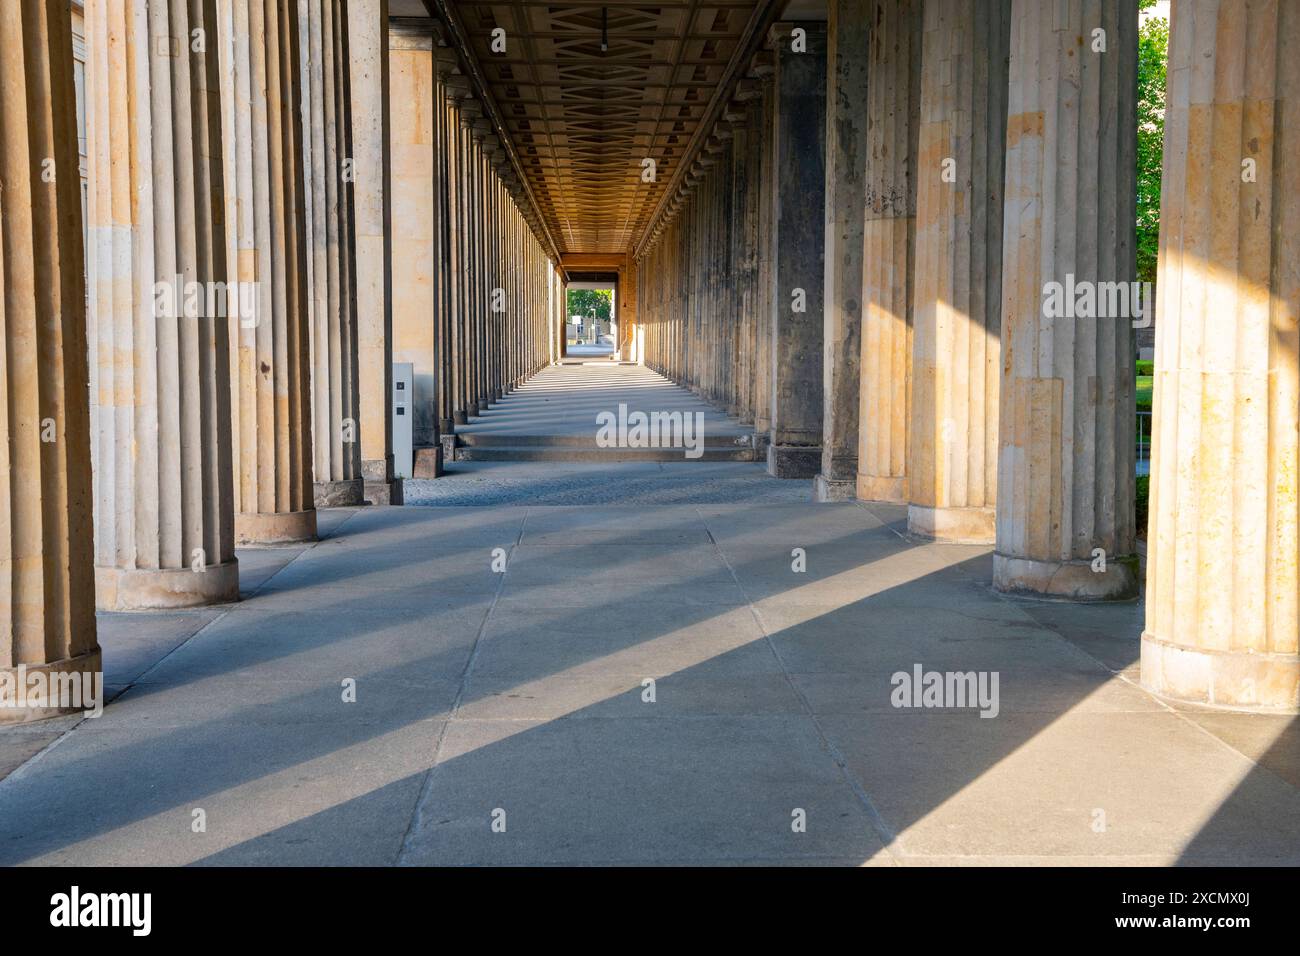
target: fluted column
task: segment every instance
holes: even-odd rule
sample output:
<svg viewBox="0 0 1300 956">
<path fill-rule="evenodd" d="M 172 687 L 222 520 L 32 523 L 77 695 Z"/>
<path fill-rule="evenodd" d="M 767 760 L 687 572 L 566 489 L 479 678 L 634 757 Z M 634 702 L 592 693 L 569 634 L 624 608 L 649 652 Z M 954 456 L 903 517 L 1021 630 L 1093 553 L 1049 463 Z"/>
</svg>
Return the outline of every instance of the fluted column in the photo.
<svg viewBox="0 0 1300 956">
<path fill-rule="evenodd" d="M 761 86 L 761 95 L 758 101 L 759 121 L 756 133 L 758 157 L 758 230 L 756 240 L 756 312 L 755 363 L 756 367 L 754 428 L 756 450 L 765 460 L 770 440 L 773 379 L 772 346 L 774 295 L 773 267 L 769 239 L 772 229 L 775 196 L 773 155 L 770 144 L 774 128 L 774 66 L 771 51 L 761 51 L 754 57 L 749 73 Z M 669 369 L 676 365 L 682 331 L 680 321 L 673 321 L 669 327 Z M 679 220 L 673 224 L 679 233 L 681 228 Z M 669 377 L 678 378 L 670 372 Z"/>
<path fill-rule="evenodd" d="M 1300 704 L 1298 521 L 1300 349 L 1300 102 L 1300 7 L 1294 3 L 1184 0 L 1175 7 L 1169 53 L 1159 264 L 1151 498 L 1141 678 L 1145 687 L 1168 696 L 1219 705 L 1295 710 Z"/>
<path fill-rule="evenodd" d="M 863 302 L 857 492 L 858 499 L 905 502 L 909 436 L 912 342 L 912 291 L 917 187 L 918 120 L 920 75 L 921 0 L 874 0 L 869 12 L 872 28 L 867 69 L 869 80 L 866 112 L 868 116 L 863 255 Z"/>
<path fill-rule="evenodd" d="M 822 422 L 823 296 L 826 88 L 826 37 L 823 23 L 776 24 L 770 38 L 775 56 L 773 163 L 775 202 L 770 245 L 773 262 L 772 360 L 773 368 L 771 442 L 767 450 L 768 474 L 784 478 L 812 478 L 821 462 Z M 795 47 L 794 29 L 804 31 L 802 50 Z"/>
<path fill-rule="evenodd" d="M 76 673 L 93 677 L 101 668 L 94 613 L 92 504 L 82 238 L 70 16 L 66 4 L 11 0 L 0 5 L 0 317 L 0 452 L 5 456 L 0 472 L 0 699 L 0 722 L 25 721 L 73 708 L 68 698 L 31 697 L 25 690 L 34 674 Z"/>
<path fill-rule="evenodd" d="M 347 6 L 353 155 L 356 171 L 353 186 L 356 252 L 359 365 L 358 369 L 361 452 L 366 501 L 376 505 L 401 504 L 402 484 L 393 474 L 392 437 L 392 293 L 391 176 L 389 144 L 388 0 L 348 0 Z"/>
<path fill-rule="evenodd" d="M 1137 589 L 1134 531 L 1134 373 L 1131 317 L 1119 305 L 1119 296 L 1094 294 L 1105 284 L 1135 280 L 1136 0 L 1088 4 L 1016 0 L 1012 11 L 1003 259 L 1002 364 L 994 584 L 997 588 L 1083 599 L 1113 599 L 1133 596 Z M 1105 52 L 1094 51 L 1095 30 L 1104 31 Z M 1090 307 L 1086 289 L 1095 290 Z"/>
<path fill-rule="evenodd" d="M 89 163 L 88 218 L 88 280 L 96 514 L 95 555 L 98 604 L 109 609 L 177 607 L 238 600 L 239 576 L 234 550 L 230 400 L 230 326 L 240 323 L 241 304 L 251 316 L 251 298 L 227 287 L 217 50 L 194 50 L 189 40 L 194 31 L 216 37 L 212 7 L 189 9 L 158 0 L 89 0 L 86 6 L 87 51 L 86 118 Z"/>
<path fill-rule="evenodd" d="M 821 466 L 813 484 L 815 501 L 851 500 L 856 493 L 863 273 L 864 181 L 866 161 L 869 23 L 863 15 L 861 0 L 831 0 L 828 6 L 827 55 L 826 140 L 823 403 L 823 432 Z"/>
<path fill-rule="evenodd" d="M 236 543 L 269 544 L 311 540 L 317 535 L 312 481 L 311 380 L 302 140 L 301 136 L 298 4 L 265 3 L 261 0 L 221 0 L 219 6 L 226 202 L 228 229 L 227 262 L 232 281 L 254 284 L 256 312 L 232 331 L 231 360 L 235 527 Z"/>
<path fill-rule="evenodd" d="M 457 278 L 453 265 L 456 241 L 450 225 L 455 212 L 456 187 L 452 132 L 449 122 L 450 79 L 457 66 L 456 56 L 449 48 L 435 46 L 434 137 L 435 214 L 439 225 L 435 234 L 438 250 L 435 263 L 438 291 L 437 300 L 436 339 L 438 358 L 437 384 L 438 404 L 438 429 L 441 437 L 453 432 L 454 384 L 453 320 L 455 309 L 455 289 Z"/>
<path fill-rule="evenodd" d="M 307 281 L 310 337 L 315 504 L 319 507 L 360 505 L 363 500 L 359 431 L 358 347 L 354 224 L 351 184 L 350 82 L 346 8 L 343 0 L 298 0 L 300 39 Z"/>
<path fill-rule="evenodd" d="M 1010 0 L 928 0 L 924 8 L 913 311 L 913 380 L 908 483 L 910 494 L 908 529 L 915 534 L 956 541 L 993 543 L 995 531 L 1001 292 L 1002 231 Z"/>
</svg>

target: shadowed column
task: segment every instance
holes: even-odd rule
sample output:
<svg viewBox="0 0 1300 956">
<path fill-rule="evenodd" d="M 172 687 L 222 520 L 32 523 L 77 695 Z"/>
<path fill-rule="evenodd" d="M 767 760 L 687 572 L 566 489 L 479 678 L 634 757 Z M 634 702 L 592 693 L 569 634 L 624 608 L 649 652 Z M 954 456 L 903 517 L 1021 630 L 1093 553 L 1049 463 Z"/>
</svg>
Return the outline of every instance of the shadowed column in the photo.
<svg viewBox="0 0 1300 956">
<path fill-rule="evenodd" d="M 93 675 L 101 670 L 94 609 L 92 504 L 82 241 L 70 14 L 67 5 L 27 0 L 0 3 L 0 279 L 0 377 L 0 447 L 5 457 L 0 473 L 0 676 L 0 723 L 50 716 L 70 701 L 28 691 L 28 680 L 44 681 L 57 674 Z"/>
<path fill-rule="evenodd" d="M 298 0 L 302 81 L 302 110 L 308 301 L 311 356 L 314 471 L 314 500 L 317 507 L 356 506 L 363 502 L 359 416 L 358 347 L 354 224 L 351 187 L 352 169 L 348 42 L 345 4 L 340 0 Z"/>
<path fill-rule="evenodd" d="M 1101 306 L 1101 283 L 1131 283 L 1135 278 L 1136 0 L 1067 4 L 1017 0 L 1012 12 L 1004 226 L 1001 393 L 994 583 L 997 588 L 1081 599 L 1119 599 L 1133 596 L 1137 589 L 1134 531 L 1134 374 L 1131 317 Z M 1078 301 L 1068 295 L 1054 303 L 1056 289 L 1078 289 Z"/>
<path fill-rule="evenodd" d="M 913 378 L 911 412 L 908 528 L 913 533 L 945 540 L 992 544 L 995 534 L 1003 200 L 1010 0 L 931 0 L 925 4 L 921 85 L 913 311 Z"/>
<path fill-rule="evenodd" d="M 857 498 L 905 503 L 911 376 L 913 250 L 916 208 L 916 170 L 920 74 L 921 6 L 920 0 L 875 0 L 870 14 L 872 25 L 868 65 L 867 128 L 861 357 Z"/>
<path fill-rule="evenodd" d="M 269 3 L 262 0 L 222 0 L 219 6 L 224 140 L 226 152 L 227 264 L 233 280 L 255 284 L 256 313 L 232 332 L 232 417 L 234 460 L 235 537 L 237 543 L 270 544 L 312 540 L 317 536 L 312 482 L 311 381 L 300 100 L 298 4 Z"/>
<path fill-rule="evenodd" d="M 775 56 L 773 111 L 774 134 L 772 138 L 774 209 L 770 247 L 773 264 L 771 364 L 772 368 L 771 443 L 767 449 L 768 473 L 780 478 L 812 478 L 820 466 L 822 434 L 823 288 L 825 227 L 823 200 L 825 194 L 826 38 L 823 23 L 776 24 L 770 38 Z"/>
<path fill-rule="evenodd" d="M 1295 710 L 1300 703 L 1300 659 L 1297 655 L 1300 532 L 1297 507 L 1300 316 L 1300 64 L 1300 6 L 1294 3 L 1198 0 L 1176 4 L 1170 41 L 1163 170 L 1146 619 L 1141 658 L 1141 683 L 1158 694 L 1211 704 Z"/>
<path fill-rule="evenodd" d="M 87 51 L 88 265 L 95 468 L 97 600 L 106 609 L 181 607 L 238 600 L 240 575 L 234 553 L 229 362 L 230 326 L 239 324 L 242 305 L 251 313 L 251 293 L 227 285 L 217 52 L 211 45 L 195 51 L 191 34 L 216 38 L 212 7 L 179 8 L 162 0 L 89 0 L 86 6 Z"/>
<path fill-rule="evenodd" d="M 864 182 L 866 160 L 869 29 L 860 0 L 830 0 L 827 39 L 827 109 L 826 142 L 823 403 L 823 434 L 821 467 L 814 484 L 815 501 L 850 500 L 855 496 L 858 461 L 858 432 L 863 264 Z"/>
</svg>

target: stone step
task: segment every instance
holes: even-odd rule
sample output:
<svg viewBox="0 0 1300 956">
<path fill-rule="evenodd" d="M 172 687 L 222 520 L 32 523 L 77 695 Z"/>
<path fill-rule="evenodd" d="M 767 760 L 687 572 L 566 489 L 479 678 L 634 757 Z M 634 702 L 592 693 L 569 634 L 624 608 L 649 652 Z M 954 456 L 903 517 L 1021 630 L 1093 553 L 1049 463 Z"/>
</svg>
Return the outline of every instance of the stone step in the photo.
<svg viewBox="0 0 1300 956">
<path fill-rule="evenodd" d="M 455 453 L 457 461 L 556 461 L 579 462 L 695 461 L 704 462 L 733 461 L 757 461 L 753 448 L 737 446 L 705 446 L 699 458 L 687 458 L 682 448 L 599 448 L 594 443 L 590 446 L 554 445 L 478 445 L 457 447 Z"/>
<path fill-rule="evenodd" d="M 567 434 L 535 435 L 509 433 L 457 432 L 457 447 L 503 447 L 538 446 L 572 448 L 587 448 L 604 451 L 609 450 L 597 444 L 595 428 L 591 432 Z M 752 435 L 747 433 L 710 435 L 706 427 L 704 437 L 705 448 L 730 451 L 739 448 L 753 448 Z"/>
</svg>

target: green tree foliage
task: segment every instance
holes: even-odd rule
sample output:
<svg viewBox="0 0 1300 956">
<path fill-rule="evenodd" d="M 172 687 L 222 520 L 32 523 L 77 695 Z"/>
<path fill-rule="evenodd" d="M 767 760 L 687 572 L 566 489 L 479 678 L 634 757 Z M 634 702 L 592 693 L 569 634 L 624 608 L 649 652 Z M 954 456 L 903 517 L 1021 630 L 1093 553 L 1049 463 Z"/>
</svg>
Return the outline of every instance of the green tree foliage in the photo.
<svg viewBox="0 0 1300 956">
<path fill-rule="evenodd" d="M 612 299 L 612 290 L 569 289 L 567 295 L 568 316 L 575 316 L 580 315 L 586 318 L 590 318 L 594 307 L 596 319 L 602 322 L 607 322 L 611 319 Z"/>
<path fill-rule="evenodd" d="M 1139 280 L 1155 282 L 1157 266 L 1163 140 L 1169 24 L 1166 18 L 1150 17 L 1139 29 L 1137 126 L 1137 271 Z"/>
</svg>

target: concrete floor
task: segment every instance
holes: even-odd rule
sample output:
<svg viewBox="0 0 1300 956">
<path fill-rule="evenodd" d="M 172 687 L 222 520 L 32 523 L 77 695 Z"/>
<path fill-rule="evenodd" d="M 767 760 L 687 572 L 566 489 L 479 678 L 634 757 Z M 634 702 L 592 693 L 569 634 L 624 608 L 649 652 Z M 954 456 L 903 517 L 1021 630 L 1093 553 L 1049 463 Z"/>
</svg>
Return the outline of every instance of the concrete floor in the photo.
<svg viewBox="0 0 1300 956">
<path fill-rule="evenodd" d="M 310 548 L 240 552 L 247 597 L 239 605 L 193 612 L 101 615 L 104 661 L 117 696 L 99 720 L 70 719 L 0 731 L 0 863 L 213 864 L 788 863 L 792 864 L 1079 863 L 1300 863 L 1300 751 L 1294 719 L 1171 708 L 1135 686 L 1141 606 L 1083 607 L 1009 600 L 989 590 L 989 550 L 908 541 L 900 508 L 744 500 L 678 505 L 375 508 L 321 514 L 326 538 Z M 900 710 L 890 706 L 892 672 L 925 669 L 998 671 L 1000 716 L 984 720 L 971 710 Z M 806 550 L 807 571 L 791 571 L 791 549 Z M 509 557 L 505 574 L 491 570 L 496 548 Z M 342 683 L 356 680 L 356 703 L 342 701 Z M 791 831 L 795 810 L 806 813 L 806 832 Z M 496 810 L 505 811 L 506 832 L 492 831 Z M 654 679 L 655 702 L 643 702 L 645 680 Z"/>
</svg>

